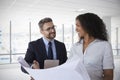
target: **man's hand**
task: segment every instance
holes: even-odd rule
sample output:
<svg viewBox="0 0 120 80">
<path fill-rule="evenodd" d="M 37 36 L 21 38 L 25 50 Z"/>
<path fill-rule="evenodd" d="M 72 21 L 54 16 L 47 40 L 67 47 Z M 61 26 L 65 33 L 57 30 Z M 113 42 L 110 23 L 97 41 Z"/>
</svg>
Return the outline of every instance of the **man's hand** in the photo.
<svg viewBox="0 0 120 80">
<path fill-rule="evenodd" d="M 40 69 L 40 65 L 39 65 L 38 61 L 34 60 L 32 66 L 33 69 Z"/>
<path fill-rule="evenodd" d="M 32 79 L 29 80 L 34 80 L 33 77 L 29 77 Z"/>
</svg>

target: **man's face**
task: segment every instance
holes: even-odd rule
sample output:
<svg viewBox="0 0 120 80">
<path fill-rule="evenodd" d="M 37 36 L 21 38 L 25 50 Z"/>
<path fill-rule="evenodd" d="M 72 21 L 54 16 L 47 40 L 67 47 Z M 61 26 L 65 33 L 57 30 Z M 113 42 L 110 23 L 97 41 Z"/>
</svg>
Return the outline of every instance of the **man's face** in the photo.
<svg viewBox="0 0 120 80">
<path fill-rule="evenodd" d="M 41 32 L 45 38 L 50 39 L 50 40 L 55 38 L 56 36 L 56 32 L 55 27 L 53 23 L 54 22 L 48 22 L 44 24 L 42 30 L 41 28 Z"/>
</svg>

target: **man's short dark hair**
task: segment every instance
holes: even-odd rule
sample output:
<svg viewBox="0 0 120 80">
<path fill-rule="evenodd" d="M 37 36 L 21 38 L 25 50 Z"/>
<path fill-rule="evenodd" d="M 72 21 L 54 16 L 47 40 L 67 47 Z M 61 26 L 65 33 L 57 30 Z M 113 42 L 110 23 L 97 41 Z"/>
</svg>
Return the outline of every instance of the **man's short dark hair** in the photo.
<svg viewBox="0 0 120 80">
<path fill-rule="evenodd" d="M 48 17 L 41 19 L 38 24 L 40 29 L 42 29 L 44 24 L 50 22 L 52 22 L 52 19 Z"/>
</svg>

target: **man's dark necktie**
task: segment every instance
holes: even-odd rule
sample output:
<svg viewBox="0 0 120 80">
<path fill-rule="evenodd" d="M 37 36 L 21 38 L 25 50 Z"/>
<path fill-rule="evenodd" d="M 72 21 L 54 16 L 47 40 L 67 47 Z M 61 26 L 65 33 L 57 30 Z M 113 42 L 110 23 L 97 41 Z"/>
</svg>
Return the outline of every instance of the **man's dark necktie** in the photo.
<svg viewBox="0 0 120 80">
<path fill-rule="evenodd" d="M 53 59 L 53 54 L 52 47 L 52 43 L 50 42 L 47 44 L 49 45 L 48 50 L 48 59 Z"/>
</svg>

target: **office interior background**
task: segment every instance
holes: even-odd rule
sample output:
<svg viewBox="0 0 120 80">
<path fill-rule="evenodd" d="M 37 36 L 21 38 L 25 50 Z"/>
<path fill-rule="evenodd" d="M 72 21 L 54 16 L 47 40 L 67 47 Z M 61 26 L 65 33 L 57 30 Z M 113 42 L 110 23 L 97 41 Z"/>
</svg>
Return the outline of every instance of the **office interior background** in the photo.
<svg viewBox="0 0 120 80">
<path fill-rule="evenodd" d="M 120 65 L 119 60 L 120 62 L 120 0 L 0 0 L 0 71 L 1 71 L 7 67 L 13 65 L 11 68 L 17 65 L 19 65 L 18 64 L 17 58 L 20 56 L 24 56 L 26 52 L 28 45 L 29 42 L 38 39 L 42 36 L 39 29 L 38 24 L 39 20 L 45 17 L 50 17 L 54 20 L 53 21 L 56 26 L 56 30 L 57 34 L 56 39 L 60 41 L 65 43 L 68 52 L 68 56 L 69 54 L 70 47 L 76 42 L 78 41 L 78 36 L 75 30 L 75 18 L 77 15 L 85 13 L 90 12 L 94 13 L 100 16 L 104 21 L 107 27 L 106 27 L 108 31 L 109 36 L 109 40 L 111 43 L 113 50 L 113 54 L 115 58 L 116 64 L 116 65 Z M 120 77 L 117 77 L 116 76 L 115 80 L 120 80 Z M 120 72 L 117 72 L 115 76 L 119 75 L 120 76 Z M 7 79 L 3 77 L 0 80 L 6 79 L 7 80 Z M 18 76 L 17 78 L 13 80 L 18 80 L 19 78 Z M 20 68 L 17 66 L 17 67 L 16 70 Z M 4 74 L 0 73 L 0 76 Z M 27 80 L 20 77 L 23 80 Z M 21 75 L 25 75 L 23 74 L 21 73 Z"/>
</svg>

